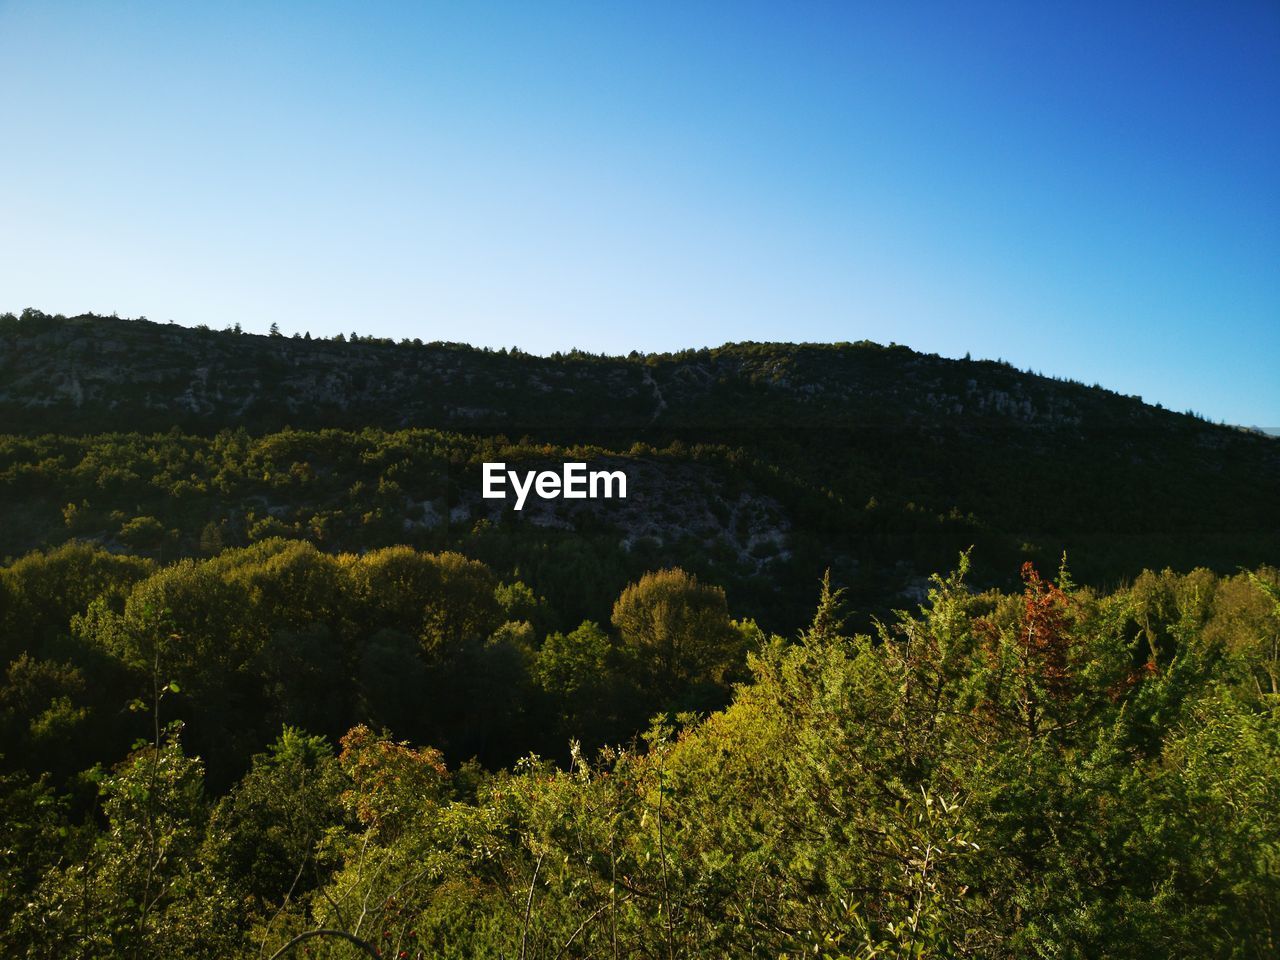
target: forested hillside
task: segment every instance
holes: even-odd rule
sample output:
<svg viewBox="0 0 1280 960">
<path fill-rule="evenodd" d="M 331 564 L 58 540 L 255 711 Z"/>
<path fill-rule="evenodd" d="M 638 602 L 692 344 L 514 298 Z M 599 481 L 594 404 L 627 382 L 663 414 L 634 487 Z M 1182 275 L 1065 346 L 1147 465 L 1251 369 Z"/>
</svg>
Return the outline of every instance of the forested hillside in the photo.
<svg viewBox="0 0 1280 960">
<path fill-rule="evenodd" d="M 93 316 L 62 318 L 29 311 L 0 320 L 0 955 L 19 957 L 662 957 L 1265 957 L 1280 945 L 1280 441 L 989 361 L 950 361 L 897 346 L 740 344 L 670 355 L 536 357 L 451 344 L 247 335 Z M 546 468 L 571 459 L 628 472 L 626 500 L 532 501 L 523 512 L 479 495 L 482 462 Z"/>
<path fill-rule="evenodd" d="M 611 511 L 568 511 L 556 501 L 511 539 L 542 548 L 550 530 L 610 530 L 609 552 L 653 546 L 657 562 L 688 562 L 691 551 L 745 571 L 770 566 L 768 579 L 810 583 L 826 567 L 867 607 L 919 595 L 925 577 L 974 544 L 977 579 L 1010 587 L 1022 559 L 1050 566 L 1068 549 L 1082 581 L 1113 584 L 1148 567 L 1207 565 L 1224 572 L 1270 560 L 1280 532 L 1280 441 L 1149 406 L 1101 388 L 1035 376 L 996 362 L 951 361 L 898 346 L 746 344 L 666 355 L 540 357 L 478 350 L 458 344 L 264 337 L 94 316 L 61 318 L 28 311 L 0 318 L 0 425 L 12 436 L 0 451 L 0 485 L 14 507 L 0 539 L 0 550 L 11 555 L 76 535 L 111 544 L 138 517 L 154 534 L 147 548 L 194 556 L 207 522 L 219 526 L 223 544 L 247 544 L 257 532 L 305 537 L 333 550 L 397 542 L 461 548 L 476 520 L 520 520 L 478 505 L 478 462 L 495 455 L 527 461 L 562 459 L 566 452 L 639 461 L 631 504 Z M 781 627 L 797 628 L 804 611 L 793 598 Z M 514 569 L 508 556 L 490 555 L 504 573 Z"/>
</svg>

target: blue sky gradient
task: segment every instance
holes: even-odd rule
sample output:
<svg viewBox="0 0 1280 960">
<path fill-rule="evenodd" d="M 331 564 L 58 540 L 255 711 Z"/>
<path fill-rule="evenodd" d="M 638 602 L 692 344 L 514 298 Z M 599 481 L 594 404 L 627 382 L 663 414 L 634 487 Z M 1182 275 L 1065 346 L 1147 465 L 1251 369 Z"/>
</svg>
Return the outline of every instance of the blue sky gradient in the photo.
<svg viewBox="0 0 1280 960">
<path fill-rule="evenodd" d="M 740 340 L 881 340 L 951 356 L 995 357 L 1237 423 L 1280 426 L 1280 6 L 1273 2 L 1205 4 L 612 4 L 0 4 L 0 309 L 107 313 L 224 326 L 438 339 L 529 349 L 668 350 Z"/>
</svg>

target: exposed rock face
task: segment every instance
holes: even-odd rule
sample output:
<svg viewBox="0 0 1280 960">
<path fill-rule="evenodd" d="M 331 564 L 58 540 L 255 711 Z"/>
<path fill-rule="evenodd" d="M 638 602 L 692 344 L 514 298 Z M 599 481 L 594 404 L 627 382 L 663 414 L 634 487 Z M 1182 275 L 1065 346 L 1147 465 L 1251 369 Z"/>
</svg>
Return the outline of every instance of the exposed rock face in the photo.
<svg viewBox="0 0 1280 960">
<path fill-rule="evenodd" d="M 624 470 L 628 479 L 628 496 L 624 499 L 541 499 L 531 495 L 520 514 L 523 521 L 539 527 L 572 530 L 587 525 L 606 526 L 620 533 L 619 547 L 628 551 L 644 540 L 658 548 L 692 537 L 707 553 L 726 552 L 741 569 L 759 573 L 775 563 L 790 560 L 789 537 L 792 524 L 780 502 L 754 489 L 731 489 L 725 474 L 704 464 L 659 462 L 644 459 L 601 457 L 590 460 L 591 470 Z M 464 487 L 461 504 L 452 511 L 450 521 L 467 523 L 482 519 L 497 523 L 510 514 L 510 500 L 482 499 L 478 485 Z M 555 464 L 532 461 L 519 464 L 522 470 L 554 468 Z M 433 510 L 423 522 L 438 522 L 438 513 Z"/>
</svg>

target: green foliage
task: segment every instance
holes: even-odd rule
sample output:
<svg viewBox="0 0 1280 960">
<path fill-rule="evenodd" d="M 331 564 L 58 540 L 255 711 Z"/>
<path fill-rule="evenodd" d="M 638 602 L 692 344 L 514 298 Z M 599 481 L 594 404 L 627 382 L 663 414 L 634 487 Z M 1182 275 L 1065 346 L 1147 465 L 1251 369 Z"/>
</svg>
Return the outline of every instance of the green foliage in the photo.
<svg viewBox="0 0 1280 960">
<path fill-rule="evenodd" d="M 596 623 L 587 620 L 568 634 L 554 633 L 546 637 L 538 651 L 532 667 L 534 681 L 554 706 L 556 732 L 560 743 L 574 741 L 594 747 L 626 740 L 644 724 L 645 697 L 636 682 L 639 671 L 629 650 L 609 635 Z"/>
<path fill-rule="evenodd" d="M 873 636 L 848 630 L 845 595 L 825 578 L 811 627 L 791 643 L 730 617 L 724 591 L 676 568 L 643 575 L 617 597 L 611 631 L 590 620 L 567 633 L 544 627 L 546 602 L 518 580 L 503 584 L 487 565 L 455 553 L 427 554 L 404 546 L 337 556 L 300 541 L 272 539 L 158 567 L 74 545 L 0 568 L 10 626 L 31 638 L 6 667 L 0 698 L 6 772 L 0 775 L 0 940 L 6 956 L 261 957 L 295 944 L 312 957 L 401 957 L 739 956 L 902 957 L 1148 956 L 1244 958 L 1274 954 L 1280 925 L 1280 710 L 1274 690 L 1279 587 L 1272 568 L 1236 575 L 1150 573 L 1107 595 L 1024 568 L 1021 593 L 972 592 L 966 555 L 956 573 L 932 579 L 921 609 L 878 620 Z M 565 750 L 561 765 L 520 752 Z"/>
<path fill-rule="evenodd" d="M 28 912 L 40 921 L 27 930 L 25 956 L 42 957 L 64 950 L 92 959 L 127 956 L 154 958 L 177 956 L 211 958 L 228 955 L 238 939 L 232 928 L 232 905 L 217 880 L 202 869 L 197 856 L 206 811 L 201 764 L 183 754 L 174 730 L 161 742 L 138 750 L 99 783 L 103 830 L 74 843 L 68 857 L 45 873 L 33 892 Z"/>
<path fill-rule="evenodd" d="M 72 542 L 46 552 L 34 552 L 0 569 L 0 649 L 9 660 L 24 650 L 34 655 L 44 655 L 60 648 L 72 616 L 84 610 L 92 600 L 99 598 L 112 605 L 118 604 L 134 585 L 151 571 L 153 565 L 145 559 L 114 554 L 87 544 Z"/>
<path fill-rule="evenodd" d="M 1169 670 L 1132 670 L 1126 662 L 1147 640 L 1113 609 L 1140 601 L 1142 590 L 1102 597 L 1045 583 L 1029 570 L 1021 598 L 970 594 L 958 576 L 937 580 L 919 616 L 899 615 L 875 640 L 840 632 L 828 591 L 813 628 L 796 645 L 773 641 L 752 658 L 755 678 L 728 708 L 674 736 L 657 727 L 640 750 L 605 751 L 594 762 L 577 753 L 565 771 L 532 760 L 442 807 L 436 792 L 410 810 L 397 804 L 394 836 L 368 827 L 314 913 L 313 923 L 336 924 L 348 903 L 377 904 L 348 929 L 374 942 L 433 956 L 726 956 L 949 957 L 1096 956 L 1254 957 L 1273 953 L 1280 901 L 1280 835 L 1271 813 L 1279 786 L 1280 716 L 1219 660 L 1213 675 L 1171 666 L 1198 658 L 1199 637 L 1182 633 Z M 558 637 L 546 679 L 572 680 L 560 660 L 602 663 L 608 648 L 599 628 L 586 624 L 573 639 Z M 1151 723 L 1159 713 L 1154 754 L 1128 732 Z M 322 956 L 355 956 L 332 944 Z"/>
<path fill-rule="evenodd" d="M 210 870 L 234 885 L 237 899 L 250 898 L 254 914 L 264 914 L 327 883 L 332 871 L 323 854 L 323 844 L 332 831 L 347 824 L 342 797 L 349 785 L 327 741 L 287 726 L 267 752 L 256 756 L 248 773 L 217 803 L 207 823 L 200 857 Z"/>
<path fill-rule="evenodd" d="M 743 637 L 730 620 L 722 588 L 700 584 L 696 577 L 676 568 L 649 573 L 623 590 L 613 608 L 612 621 L 648 684 L 674 697 L 700 687 L 722 683 L 730 677 L 732 669 L 744 659 Z"/>
<path fill-rule="evenodd" d="M 73 665 L 50 660 L 37 660 L 24 652 L 8 666 L 0 692 L 0 753 L 28 769 L 52 771 L 65 777 L 76 770 L 77 744 L 85 732 L 90 716 L 86 682 L 83 672 Z"/>
<path fill-rule="evenodd" d="M 1 404 L 21 434 L 0 439 L 0 753 L 0 956 L 37 958 L 504 957 L 1137 958 L 1266 957 L 1280 953 L 1280 577 L 1259 561 L 1276 559 L 1276 442 L 993 363 L 944 361 L 895 346 L 754 344 L 622 358 L 385 342 L 351 333 L 330 340 L 224 334 L 30 310 L 0 317 L 0 352 L 24 361 L 0 372 Z M 533 467 L 571 459 L 626 465 L 634 492 L 625 503 L 517 515 L 477 499 L 481 462 Z M 973 543 L 951 576 L 923 578 Z M 825 568 L 817 610 L 810 620 L 811 586 Z M 50 385 L 75 381 L 76 406 Z M 1056 583 L 1024 561 L 1057 565 Z"/>
<path fill-rule="evenodd" d="M 68 819 L 66 798 L 59 795 L 45 777 L 34 779 L 22 772 L 0 775 L 0 943 L 6 945 L 10 954 L 21 956 L 41 935 L 40 931 L 50 920 L 42 912 L 33 908 L 32 893 L 74 847 L 74 834 Z"/>
<path fill-rule="evenodd" d="M 153 549 L 160 546 L 165 536 L 165 529 L 162 523 L 154 517 L 146 516 L 138 516 L 128 521 L 121 526 L 118 535 L 119 539 L 128 546 L 144 549 Z"/>
<path fill-rule="evenodd" d="M 350 572 L 357 594 L 371 609 L 372 615 L 381 621 L 393 624 L 418 640 L 427 656 L 432 659 L 445 659 L 458 653 L 468 642 L 486 637 L 501 623 L 499 602 L 495 595 L 496 582 L 491 572 L 482 564 L 452 552 L 435 555 L 421 554 L 404 547 L 379 550 L 350 560 Z"/>
</svg>

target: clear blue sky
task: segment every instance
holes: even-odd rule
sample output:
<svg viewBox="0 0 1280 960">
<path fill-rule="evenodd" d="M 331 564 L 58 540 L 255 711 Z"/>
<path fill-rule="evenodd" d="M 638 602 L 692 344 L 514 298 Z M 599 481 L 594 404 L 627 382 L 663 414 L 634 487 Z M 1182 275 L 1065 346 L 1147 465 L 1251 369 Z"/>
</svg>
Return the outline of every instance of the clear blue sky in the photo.
<svg viewBox="0 0 1280 960">
<path fill-rule="evenodd" d="M 423 337 L 529 349 L 662 350 L 739 340 L 881 340 L 952 356 L 995 357 L 1235 422 L 1280 427 L 1280 3 L 885 4 L 600 3 L 565 5 L 0 3 L 0 309 L 112 313 L 210 325 Z"/>
</svg>

